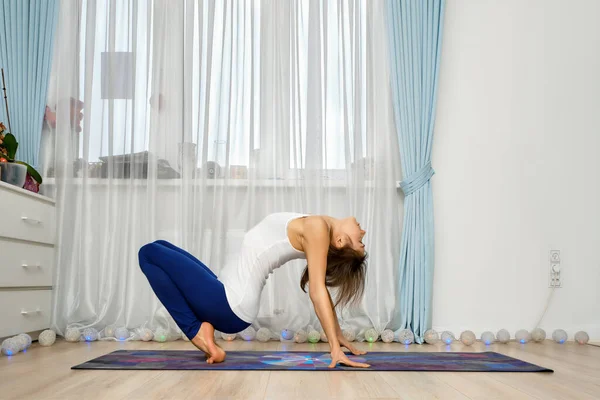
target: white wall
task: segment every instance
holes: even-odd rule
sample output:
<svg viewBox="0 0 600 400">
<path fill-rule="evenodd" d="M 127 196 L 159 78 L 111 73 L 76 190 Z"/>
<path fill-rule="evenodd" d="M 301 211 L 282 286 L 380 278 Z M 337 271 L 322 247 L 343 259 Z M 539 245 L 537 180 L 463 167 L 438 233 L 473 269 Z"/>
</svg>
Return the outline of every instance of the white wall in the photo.
<svg viewBox="0 0 600 400">
<path fill-rule="evenodd" d="M 542 312 L 549 292 L 549 249 L 559 249 L 562 255 L 563 288 L 557 289 L 542 326 L 550 334 L 553 329 L 564 328 L 571 336 L 579 329 L 587 330 L 593 339 L 600 339 L 600 28 L 597 22 L 600 11 L 600 0 L 447 0 L 433 158 L 436 236 L 436 259 L 433 324 L 436 329 L 449 329 L 459 333 L 464 329 L 472 329 L 478 334 L 485 330 L 509 329 L 513 335 L 520 328 L 532 329 Z"/>
</svg>

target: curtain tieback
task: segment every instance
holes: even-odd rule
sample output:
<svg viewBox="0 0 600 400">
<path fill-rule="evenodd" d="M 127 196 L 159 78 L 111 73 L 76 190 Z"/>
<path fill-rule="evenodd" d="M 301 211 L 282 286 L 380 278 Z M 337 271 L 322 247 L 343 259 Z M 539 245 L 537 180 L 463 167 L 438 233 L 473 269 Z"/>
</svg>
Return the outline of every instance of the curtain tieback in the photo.
<svg viewBox="0 0 600 400">
<path fill-rule="evenodd" d="M 425 185 L 431 178 L 435 173 L 435 172 L 431 166 L 431 161 L 430 161 L 420 169 L 402 181 L 400 183 L 400 187 L 406 196 L 408 196 L 415 192 Z"/>
</svg>

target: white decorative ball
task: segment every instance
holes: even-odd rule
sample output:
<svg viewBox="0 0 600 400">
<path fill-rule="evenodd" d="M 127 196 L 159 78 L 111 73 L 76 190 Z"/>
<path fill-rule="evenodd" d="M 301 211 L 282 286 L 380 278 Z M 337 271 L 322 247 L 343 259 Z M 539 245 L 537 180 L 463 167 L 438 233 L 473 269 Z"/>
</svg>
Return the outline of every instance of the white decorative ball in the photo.
<svg viewBox="0 0 600 400">
<path fill-rule="evenodd" d="M 414 341 L 414 336 L 413 332 L 409 329 L 403 329 L 398 332 L 398 341 L 403 344 L 408 345 L 412 344 Z M 383 339 L 383 332 L 382 334 L 382 341 Z"/>
<path fill-rule="evenodd" d="M 25 337 L 18 335 L 13 337 L 12 338 L 19 347 L 19 351 L 22 351 L 26 349 L 27 347 L 27 340 Z"/>
<path fill-rule="evenodd" d="M 97 340 L 99 335 L 97 330 L 93 328 L 90 327 L 83 330 L 83 334 L 84 340 L 88 342 L 95 341 Z"/>
<path fill-rule="evenodd" d="M 288 329 L 283 329 L 281 332 L 281 338 L 284 340 L 292 340 L 294 337 L 294 332 Z"/>
<path fill-rule="evenodd" d="M 510 333 L 505 329 L 500 329 L 497 333 L 496 337 L 498 342 L 503 343 L 508 343 L 510 340 Z"/>
<path fill-rule="evenodd" d="M 114 334 L 116 339 L 123 341 L 127 340 L 130 336 L 130 333 L 128 329 L 124 327 L 118 327 L 117 329 L 116 327 Z"/>
<path fill-rule="evenodd" d="M 430 329 L 425 332 L 424 337 L 425 342 L 429 344 L 436 344 L 439 340 L 439 333 L 432 329 Z"/>
<path fill-rule="evenodd" d="M 113 325 L 109 325 L 104 328 L 103 337 L 115 337 L 115 331 L 116 327 Z"/>
<path fill-rule="evenodd" d="M 476 341 L 476 337 L 474 333 L 474 332 L 467 330 L 462 332 L 460 336 L 460 340 L 463 344 L 467 346 L 471 346 Z"/>
<path fill-rule="evenodd" d="M 328 341 L 328 339 L 324 331 L 325 330 L 320 330 L 320 340 L 323 342 L 327 343 Z"/>
<path fill-rule="evenodd" d="M 554 341 L 561 344 L 565 342 L 566 341 L 568 337 L 567 332 L 561 329 L 558 329 L 553 332 L 552 337 Z"/>
<path fill-rule="evenodd" d="M 158 326 L 153 333 L 153 341 L 162 343 L 167 341 L 169 336 L 168 332 L 165 328 L 159 327 Z"/>
<path fill-rule="evenodd" d="M 241 338 L 246 341 L 251 341 L 255 339 L 256 337 L 256 330 L 251 326 L 249 326 L 240 333 Z"/>
<path fill-rule="evenodd" d="M 531 339 L 531 335 L 528 330 L 522 329 L 520 330 L 518 330 L 515 335 L 515 338 L 519 343 L 524 344 L 528 343 Z"/>
<path fill-rule="evenodd" d="M 379 336 L 378 332 L 373 328 L 371 328 L 367 330 L 364 335 L 365 336 L 365 340 L 371 343 L 375 342 L 378 340 Z"/>
<path fill-rule="evenodd" d="M 442 340 L 443 343 L 448 344 L 452 344 L 456 339 L 453 333 L 449 331 L 444 331 L 441 336 Z"/>
<path fill-rule="evenodd" d="M 67 329 L 64 336 L 66 341 L 71 342 L 77 342 L 80 340 L 81 334 L 78 328 L 67 328 Z"/>
<path fill-rule="evenodd" d="M 152 332 L 152 329 L 146 328 L 141 328 L 137 333 L 139 337 L 139 339 L 143 342 L 147 342 L 151 341 L 154 337 L 154 332 Z"/>
<path fill-rule="evenodd" d="M 584 331 L 579 331 L 575 334 L 574 338 L 577 343 L 583 345 L 588 343 L 589 341 L 589 335 Z"/>
<path fill-rule="evenodd" d="M 299 330 L 295 333 L 294 337 L 294 341 L 297 343 L 305 343 L 307 340 L 308 339 L 307 334 L 304 330 Z"/>
<path fill-rule="evenodd" d="M 532 340 L 536 342 L 541 342 L 545 340 L 546 338 L 546 333 L 543 329 L 539 328 L 535 328 L 531 333 Z"/>
<path fill-rule="evenodd" d="M 258 330 L 256 334 L 256 339 L 261 342 L 268 342 L 271 338 L 271 333 L 269 329 L 263 327 Z"/>
<path fill-rule="evenodd" d="M 352 329 L 344 329 L 342 333 L 345 339 L 349 341 L 349 342 L 353 342 L 356 338 L 356 335 L 354 330 Z"/>
<path fill-rule="evenodd" d="M 51 346 L 55 342 L 56 338 L 56 334 L 53 330 L 47 329 L 49 330 L 45 330 L 39 335 L 38 339 L 38 343 L 42 346 L 46 346 L 45 347 Z"/>
<path fill-rule="evenodd" d="M 32 340 L 31 336 L 25 333 L 22 333 L 16 336 L 21 337 L 25 339 L 26 344 L 24 348 L 26 349 L 30 347 L 32 343 Z"/>
<path fill-rule="evenodd" d="M 490 345 L 494 343 L 496 339 L 495 338 L 494 334 L 490 331 L 486 331 L 482 333 L 481 337 L 481 341 L 486 345 Z"/>
<path fill-rule="evenodd" d="M 394 341 L 394 339 L 395 335 L 393 331 L 389 329 L 385 329 L 381 334 L 381 338 L 384 343 L 390 343 Z M 404 344 L 408 344 L 410 343 L 406 343 Z"/>
<path fill-rule="evenodd" d="M 13 338 L 8 338 L 3 341 L 1 345 L 1 351 L 3 355 L 10 356 L 17 354 L 20 350 L 20 346 L 18 342 Z"/>
<path fill-rule="evenodd" d="M 236 339 L 237 334 L 226 333 L 222 332 L 221 334 L 221 338 L 226 341 L 232 341 Z"/>
<path fill-rule="evenodd" d="M 320 333 L 319 332 L 315 330 L 311 330 L 308 334 L 308 341 L 311 343 L 318 343 L 321 337 Z"/>
</svg>

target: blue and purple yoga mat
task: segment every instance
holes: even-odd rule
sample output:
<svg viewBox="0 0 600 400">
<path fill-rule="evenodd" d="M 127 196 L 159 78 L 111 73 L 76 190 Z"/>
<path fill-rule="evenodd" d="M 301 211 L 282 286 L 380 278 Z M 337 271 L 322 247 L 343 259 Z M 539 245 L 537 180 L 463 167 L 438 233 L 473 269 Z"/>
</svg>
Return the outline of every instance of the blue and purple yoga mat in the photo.
<svg viewBox="0 0 600 400">
<path fill-rule="evenodd" d="M 162 350 L 119 350 L 75 366 L 71 369 L 136 370 L 289 370 L 330 371 L 349 370 L 372 371 L 442 371 L 465 372 L 553 372 L 552 370 L 494 352 L 467 353 L 455 352 L 371 352 L 363 356 L 347 356 L 352 360 L 370 364 L 372 368 L 366 369 L 352 368 L 338 365 L 335 369 L 327 368 L 331 361 L 329 353 L 317 352 L 301 352 L 229 351 L 225 362 L 218 364 L 206 364 L 203 353 L 196 350 L 186 351 Z"/>
</svg>

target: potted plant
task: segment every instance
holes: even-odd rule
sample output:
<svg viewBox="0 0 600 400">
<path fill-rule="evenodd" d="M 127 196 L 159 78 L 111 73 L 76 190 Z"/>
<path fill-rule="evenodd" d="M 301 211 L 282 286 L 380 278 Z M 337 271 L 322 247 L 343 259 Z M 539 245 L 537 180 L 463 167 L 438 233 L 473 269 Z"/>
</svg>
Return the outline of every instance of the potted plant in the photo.
<svg viewBox="0 0 600 400">
<path fill-rule="evenodd" d="M 0 121 L 0 162 L 1 180 L 7 183 L 20 187 L 26 187 L 26 189 L 36 192 L 39 190 L 39 186 L 42 182 L 42 177 L 35 169 L 28 164 L 24 162 L 16 160 L 16 155 L 18 143 L 14 135 L 10 133 L 6 132 L 6 126 Z"/>
</svg>

